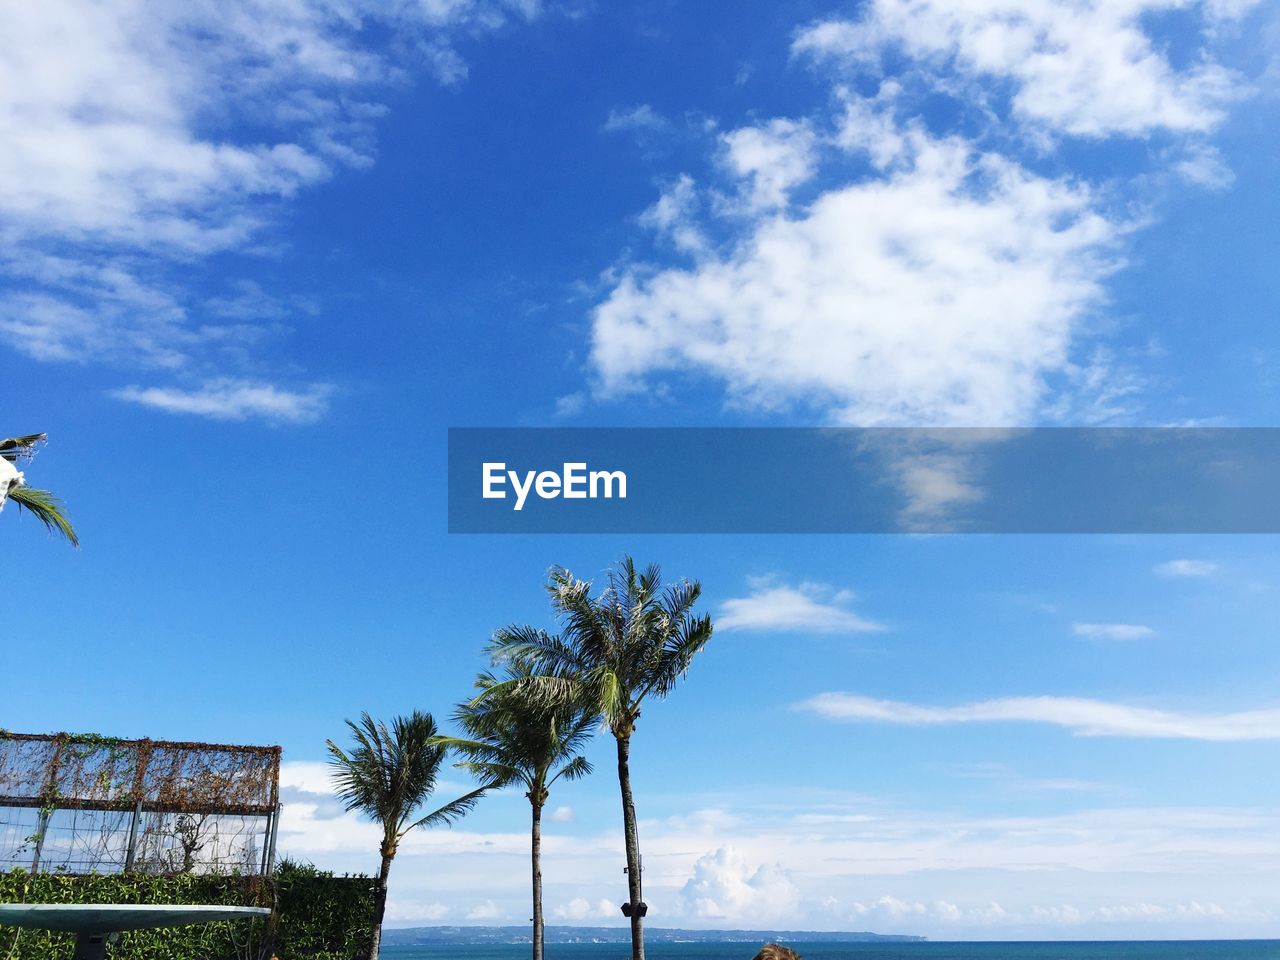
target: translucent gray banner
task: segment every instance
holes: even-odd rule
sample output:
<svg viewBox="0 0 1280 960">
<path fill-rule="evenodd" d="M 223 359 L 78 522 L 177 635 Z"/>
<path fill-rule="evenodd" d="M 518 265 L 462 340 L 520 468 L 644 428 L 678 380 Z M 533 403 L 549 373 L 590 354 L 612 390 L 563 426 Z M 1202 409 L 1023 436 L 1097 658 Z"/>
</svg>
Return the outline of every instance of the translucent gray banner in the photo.
<svg viewBox="0 0 1280 960">
<path fill-rule="evenodd" d="M 793 429 L 789 428 L 456 428 L 449 430 L 449 530 L 457 533 L 1280 533 L 1280 428 Z"/>
</svg>

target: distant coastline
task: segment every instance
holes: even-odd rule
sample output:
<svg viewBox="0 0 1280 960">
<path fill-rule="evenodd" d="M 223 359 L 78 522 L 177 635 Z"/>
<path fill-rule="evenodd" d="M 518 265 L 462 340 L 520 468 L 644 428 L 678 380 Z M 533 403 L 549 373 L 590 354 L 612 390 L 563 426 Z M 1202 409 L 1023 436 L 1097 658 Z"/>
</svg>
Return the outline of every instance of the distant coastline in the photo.
<svg viewBox="0 0 1280 960">
<path fill-rule="evenodd" d="M 721 929 L 646 928 L 646 940 L 651 942 L 686 943 L 764 942 L 769 941 L 801 943 L 809 942 L 923 942 L 927 937 L 908 935 L 883 935 L 870 932 L 853 932 Z M 474 945 L 529 942 L 529 927 L 514 926 L 432 926 L 383 930 L 382 943 L 388 946 L 423 946 L 447 944 Z M 546 943 L 614 943 L 629 942 L 629 928 L 625 927 L 546 926 Z"/>
</svg>

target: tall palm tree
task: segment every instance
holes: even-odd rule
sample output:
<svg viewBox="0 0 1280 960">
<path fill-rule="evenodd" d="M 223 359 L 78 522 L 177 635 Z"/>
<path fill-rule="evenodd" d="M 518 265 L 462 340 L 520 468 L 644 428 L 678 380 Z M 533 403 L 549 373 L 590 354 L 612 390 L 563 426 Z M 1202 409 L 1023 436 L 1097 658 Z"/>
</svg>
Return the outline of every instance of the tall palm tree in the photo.
<svg viewBox="0 0 1280 960">
<path fill-rule="evenodd" d="M 22 509 L 28 511 L 51 531 L 63 537 L 74 546 L 79 546 L 78 536 L 64 512 L 62 502 L 49 491 L 31 487 L 25 484 L 22 474 L 17 471 L 15 464 L 30 459 L 36 447 L 48 439 L 46 433 L 4 439 L 0 439 L 0 510 L 8 499 Z"/>
<path fill-rule="evenodd" d="M 541 820 L 551 787 L 558 779 L 572 780 L 588 775 L 593 767 L 580 751 L 591 737 L 596 720 L 595 711 L 580 703 L 549 701 L 532 696 L 529 691 L 509 682 L 526 678 L 528 673 L 516 670 L 501 682 L 492 673 L 482 673 L 475 683 L 480 692 L 476 699 L 460 706 L 455 717 L 468 735 L 464 738 L 446 738 L 442 741 L 467 758 L 458 765 L 468 770 L 479 780 L 501 786 L 523 784 L 531 809 L 532 917 L 532 960 L 543 960 L 544 938 L 541 867 Z"/>
<path fill-rule="evenodd" d="M 439 771 L 449 749 L 439 741 L 439 733 L 432 715 L 415 710 L 411 715 L 394 717 L 390 727 L 363 712 L 359 722 L 346 720 L 354 744 L 346 752 L 331 740 L 327 741 L 333 780 L 346 809 L 364 814 L 382 825 L 381 863 L 374 900 L 369 960 L 378 959 L 382 924 L 386 906 L 389 869 L 403 837 L 415 828 L 451 824 L 468 812 L 488 788 L 487 784 L 419 818 L 414 816 L 435 791 Z"/>
<path fill-rule="evenodd" d="M 657 565 L 639 571 L 631 557 L 625 557 L 609 572 L 606 584 L 596 599 L 591 596 L 591 585 L 562 568 L 552 568 L 546 585 L 563 632 L 558 637 L 530 627 L 510 627 L 496 632 L 489 649 L 495 660 L 507 662 L 531 676 L 515 683 L 547 701 L 583 701 L 607 723 L 616 741 L 618 775 L 622 801 L 629 898 L 622 911 L 631 919 L 632 960 L 644 959 L 642 869 L 629 765 L 631 739 L 646 698 L 665 699 L 687 671 L 694 656 L 706 645 L 712 634 L 711 619 L 692 612 L 702 590 L 697 582 L 680 581 L 663 588 Z"/>
</svg>

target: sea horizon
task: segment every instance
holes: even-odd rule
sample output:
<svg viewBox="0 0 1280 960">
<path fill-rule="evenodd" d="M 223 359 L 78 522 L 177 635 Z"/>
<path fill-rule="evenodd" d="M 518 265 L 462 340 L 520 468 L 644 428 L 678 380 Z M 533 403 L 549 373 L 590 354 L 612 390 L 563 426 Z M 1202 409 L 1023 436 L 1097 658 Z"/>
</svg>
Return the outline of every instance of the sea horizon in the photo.
<svg viewBox="0 0 1280 960">
<path fill-rule="evenodd" d="M 929 940 L 868 942 L 819 940 L 805 941 L 778 938 L 799 951 L 803 960 L 1000 960 L 1275 960 L 1280 957 L 1280 939 L 1138 940 Z M 445 956 L 476 960 L 509 960 L 529 954 L 529 943 L 455 944 L 438 943 L 426 945 L 387 945 L 382 952 L 390 960 L 432 960 Z M 661 942 L 646 943 L 646 955 L 667 960 L 686 957 L 701 960 L 750 960 L 764 941 L 741 941 Z M 631 953 L 627 941 L 603 943 L 547 943 L 547 957 L 626 958 Z"/>
<path fill-rule="evenodd" d="M 833 943 L 872 946 L 935 944 L 1004 944 L 1219 943 L 1280 943 L 1280 937 L 1125 937 L 1038 938 L 1025 936 L 977 938 L 941 937 L 910 933 L 840 930 L 810 930 L 795 928 L 689 928 L 646 927 L 646 950 L 661 943 L 742 943 L 756 940 L 798 943 Z M 407 936 L 437 937 L 439 942 L 460 945 L 485 945 L 491 943 L 526 945 L 530 942 L 528 925 L 463 925 L 435 924 L 383 928 L 383 946 L 400 948 L 433 944 L 405 942 Z M 628 926 L 549 924 L 544 927 L 545 942 L 561 945 L 605 943 L 630 943 Z"/>
</svg>

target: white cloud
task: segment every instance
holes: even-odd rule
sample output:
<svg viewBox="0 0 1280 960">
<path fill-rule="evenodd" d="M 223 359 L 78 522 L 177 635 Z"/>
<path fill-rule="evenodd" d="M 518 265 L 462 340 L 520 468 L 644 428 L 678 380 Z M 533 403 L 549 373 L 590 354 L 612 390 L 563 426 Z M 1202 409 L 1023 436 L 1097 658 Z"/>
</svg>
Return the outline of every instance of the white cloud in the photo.
<svg viewBox="0 0 1280 960">
<path fill-rule="evenodd" d="M 280 784 L 282 788 L 291 788 L 308 793 L 324 795 L 333 791 L 332 769 L 329 763 L 317 761 L 285 761 L 280 766 Z"/>
<path fill-rule="evenodd" d="M 641 215 L 639 223 L 667 238 L 680 251 L 690 254 L 699 254 L 709 249 L 709 244 L 696 224 L 695 213 L 700 203 L 696 184 L 691 177 L 685 175 L 678 178 L 662 190 L 658 200 Z"/>
<path fill-rule="evenodd" d="M 561 396 L 556 400 L 555 409 L 556 417 L 569 418 L 576 416 L 585 409 L 587 401 L 587 395 L 580 391 Z"/>
<path fill-rule="evenodd" d="M 1217 572 L 1218 566 L 1214 563 L 1208 561 L 1192 559 L 1177 559 L 1157 565 L 1154 569 L 1157 574 L 1164 577 L 1205 577 L 1210 576 Z"/>
<path fill-rule="evenodd" d="M 726 846 L 700 857 L 694 864 L 692 875 L 681 890 L 680 898 L 683 912 L 702 920 L 736 926 L 757 926 L 785 919 L 794 915 L 799 899 L 799 892 L 785 870 L 776 865 L 753 865 L 733 847 Z"/>
<path fill-rule="evenodd" d="M 836 633 L 866 632 L 884 630 L 882 625 L 865 619 L 847 608 L 854 596 L 847 590 L 838 591 L 821 584 L 805 583 L 793 587 L 777 583 L 770 578 L 755 578 L 750 581 L 752 590 L 749 596 L 725 600 L 716 619 L 716 628 L 720 631 L 739 629 Z"/>
<path fill-rule="evenodd" d="M 1280 916 L 1280 901 L 1273 896 L 1280 845 L 1276 810 L 1240 808 L 1128 807 L 1007 816 L 973 816 L 946 809 L 910 809 L 899 796 L 886 801 L 816 787 L 792 772 L 782 792 L 748 789 L 731 799 L 716 791 L 714 807 L 682 789 L 676 802 L 681 815 L 642 821 L 649 916 L 680 927 L 725 927 L 732 916 L 795 929 L 872 929 L 939 936 L 963 928 L 984 929 L 983 937 L 1128 936 L 1263 936 Z M 481 831 L 474 826 L 498 806 L 488 804 L 453 830 L 416 831 L 406 838 L 392 872 L 392 915 L 399 926 L 466 917 L 480 906 L 479 922 L 505 922 L 528 917 L 528 827 L 513 820 L 510 832 Z M 617 907 L 624 895 L 620 831 L 578 827 L 544 838 L 544 879 L 549 915 L 563 921 L 623 923 Z M 312 797 L 289 788 L 280 838 L 281 853 L 341 871 L 377 869 L 377 827 L 351 814 L 317 809 Z M 289 764 L 285 779 L 314 787 L 323 764 Z M 1142 916 L 1142 903 L 1158 905 L 1164 913 Z M 1080 919 L 1072 923 L 1062 906 L 1075 906 Z"/>
<path fill-rule="evenodd" d="M 6 7 L 4 29 L 9 40 L 0 58 L 0 134 L 10 146 L 0 161 L 0 214 L 10 235 L 92 240 L 204 252 L 242 243 L 258 222 L 250 203 L 256 198 L 285 196 L 330 174 L 329 158 L 310 134 L 336 135 L 329 112 L 338 106 L 315 92 L 381 78 L 386 68 L 350 42 L 349 11 L 316 3 L 250 3 L 229 11 L 219 5 L 198 2 L 180 5 L 125 0 L 81 11 L 52 5 Z M 217 99 L 227 95 L 258 114 L 273 93 L 305 123 L 280 124 L 280 117 L 261 117 L 298 136 L 270 142 L 239 142 L 202 133 L 227 105 Z M 306 111 L 298 111 L 297 96 L 313 97 Z"/>
<path fill-rule="evenodd" d="M 1243 80 L 1202 51 L 1185 69 L 1175 68 L 1144 28 L 1144 18 L 1190 5 L 1180 0 L 1049 2 L 1042 0 L 982 0 L 962 4 L 940 0 L 872 0 L 857 21 L 831 20 L 813 25 L 800 34 L 793 47 L 797 52 L 842 59 L 864 69 L 879 70 L 885 53 L 897 50 L 925 68 L 946 69 L 986 82 L 1007 80 L 1015 85 L 1010 106 L 1013 117 L 1040 129 L 1082 137 L 1142 136 L 1154 130 L 1201 134 L 1221 123 L 1226 105 L 1245 94 Z M 1211 22 L 1227 13 L 1218 4 L 1195 4 Z M 1231 14 L 1241 15 L 1249 4 L 1240 3 Z"/>
<path fill-rule="evenodd" d="M 448 905 L 438 902 L 429 903 L 405 902 L 393 896 L 389 898 L 385 919 L 388 925 L 397 925 L 434 924 L 446 919 L 453 911 Z"/>
<path fill-rule="evenodd" d="M 653 133 L 666 131 L 669 127 L 668 121 L 649 104 L 639 104 L 628 108 L 615 108 L 611 110 L 602 129 L 608 132 L 636 131 Z"/>
<path fill-rule="evenodd" d="M 1100 341 L 1106 279 L 1123 261 L 1121 242 L 1150 215 L 1141 211 L 1153 183 L 1175 176 L 1202 188 L 1222 189 L 1232 177 L 1208 137 L 1247 89 L 1244 80 L 1215 60 L 1215 27 L 1255 7 L 1256 2 L 1056 0 L 869 0 L 854 18 L 814 23 L 797 36 L 792 50 L 821 62 L 832 78 L 833 109 L 766 119 L 722 136 L 715 179 L 678 178 L 644 217 L 690 259 L 685 265 L 625 263 L 608 272 L 609 291 L 594 311 L 591 360 L 598 394 L 608 397 L 668 386 L 661 379 L 708 376 L 723 383 L 730 405 L 771 412 L 798 409 L 841 423 L 1003 426 L 1045 419 L 1105 422 L 1133 416 L 1144 381 Z M 1053 153 L 1062 137 L 1151 137 L 1162 138 L 1149 159 L 1165 176 L 1095 184 L 1096 165 L 1072 177 L 1070 157 Z M 1176 11 L 1189 21 L 1193 49 L 1174 64 L 1157 15 Z M 952 122 L 931 106 L 939 95 L 953 97 L 960 109 Z M 880 81 L 878 93 L 863 97 L 867 82 Z M 1127 208 L 1114 203 L 1128 186 Z"/>
<path fill-rule="evenodd" d="M 886 457 L 885 468 L 904 496 L 905 503 L 898 515 L 905 529 L 944 529 L 957 510 L 985 499 L 985 492 L 977 480 L 982 460 L 977 455 L 981 444 L 998 439 L 997 432 L 984 431 L 979 435 L 965 433 L 954 438 L 913 436 L 887 441 L 875 436 L 868 437 L 867 446 L 877 445 Z"/>
<path fill-rule="evenodd" d="M 626 268 L 594 315 L 592 359 L 605 395 L 637 390 L 658 373 L 700 371 L 722 379 L 735 403 L 768 409 L 804 400 L 847 422 L 999 426 L 1027 418 L 1041 401 L 1047 376 L 1071 369 L 1070 347 L 1083 318 L 1103 300 L 1102 281 L 1115 264 L 1109 249 L 1123 231 L 1096 210 L 1090 189 L 1079 182 L 1043 177 L 956 138 L 937 139 L 915 126 L 902 130 L 903 150 L 891 169 L 866 180 L 825 191 L 803 210 L 758 215 L 723 252 L 711 252 L 692 214 L 691 183 L 685 182 L 659 218 L 696 262 L 690 268 Z M 763 189 L 775 199 L 785 190 L 776 183 Z"/>
<path fill-rule="evenodd" d="M 1225 162 L 1217 148 L 1205 144 L 1196 144 L 1189 147 L 1183 156 L 1174 165 L 1175 172 L 1185 180 L 1193 185 L 1212 190 L 1223 190 L 1231 186 L 1235 180 L 1234 174 Z"/>
<path fill-rule="evenodd" d="M 926 923 L 948 926 L 958 925 L 989 926 L 1008 920 L 1008 913 L 995 901 L 964 907 L 948 900 L 941 899 L 930 902 L 903 899 L 887 894 L 869 903 L 857 901 L 849 906 L 848 913 L 869 925 L 884 929 L 909 929 L 913 924 Z"/>
<path fill-rule="evenodd" d="M 504 917 L 504 912 L 491 898 L 473 907 L 466 915 L 468 920 L 479 920 L 488 921 L 497 920 Z"/>
<path fill-rule="evenodd" d="M 583 897 L 577 897 L 567 903 L 554 907 L 550 913 L 557 919 L 576 921 L 581 921 L 589 919 L 613 919 L 620 914 L 617 905 L 608 900 L 600 899 L 594 903 Z"/>
<path fill-rule="evenodd" d="M 216 420 L 233 421 L 260 419 L 275 423 L 312 423 L 324 414 L 333 389 L 330 385 L 316 384 L 301 390 L 290 390 L 266 383 L 230 378 L 223 378 L 211 381 L 194 390 L 175 388 L 128 386 L 113 392 L 116 398 L 171 413 L 196 415 Z"/>
<path fill-rule="evenodd" d="M 1034 722 L 1063 727 L 1078 735 L 1190 739 L 1216 741 L 1247 741 L 1280 739 L 1280 708 L 1213 714 L 1180 713 L 1082 698 L 1048 696 L 999 698 L 952 707 L 936 707 L 833 692 L 819 694 L 799 704 L 801 708 L 832 719 L 850 721 L 873 721 L 914 726 L 999 722 Z"/>
<path fill-rule="evenodd" d="M 1136 624 L 1112 623 L 1103 624 L 1096 623 L 1074 623 L 1072 629 L 1076 636 L 1091 639 L 1117 641 L 1127 641 L 1151 638 L 1157 634 L 1150 626 Z"/>
<path fill-rule="evenodd" d="M 228 317 L 217 300 L 202 306 L 185 285 L 203 257 L 219 251 L 251 252 L 283 203 L 344 167 L 368 165 L 374 157 L 374 123 L 385 110 L 369 97 L 417 69 L 456 79 L 462 66 L 448 45 L 452 30 L 494 28 L 506 19 L 536 15 L 535 0 L 432 0 L 422 3 L 374 3 L 367 0 L 255 0 L 229 5 L 203 0 L 177 4 L 148 0 L 117 0 L 96 5 L 6 4 L 0 19 L 0 142 L 0 274 L 9 289 L 0 300 L 0 341 L 42 361 L 123 362 L 150 367 L 231 366 L 263 327 L 279 326 L 281 315 Z M 280 421 L 312 419 L 321 408 L 310 395 L 280 413 L 286 398 L 266 401 Z M 395 58 L 366 47 L 371 25 L 395 36 Z M 173 408 L 172 390 L 154 396 Z"/>
<path fill-rule="evenodd" d="M 571 806 L 561 805 L 553 809 L 547 818 L 550 822 L 559 823 L 571 823 L 575 822 L 577 818 L 574 810 Z"/>
<path fill-rule="evenodd" d="M 749 212 L 758 212 L 784 207 L 793 188 L 809 180 L 816 172 L 818 138 L 808 123 L 779 118 L 760 126 L 740 128 L 724 135 L 722 140 L 726 149 L 726 162 L 733 174 L 743 185 L 743 200 Z"/>
</svg>

